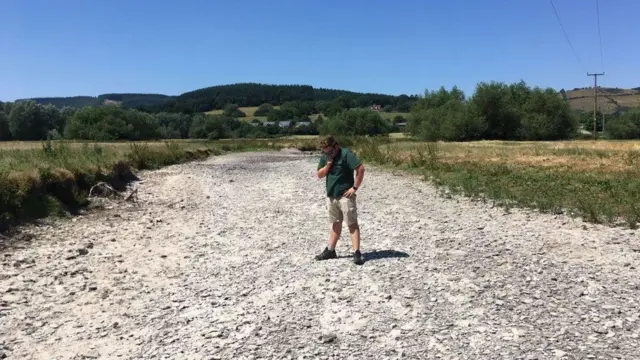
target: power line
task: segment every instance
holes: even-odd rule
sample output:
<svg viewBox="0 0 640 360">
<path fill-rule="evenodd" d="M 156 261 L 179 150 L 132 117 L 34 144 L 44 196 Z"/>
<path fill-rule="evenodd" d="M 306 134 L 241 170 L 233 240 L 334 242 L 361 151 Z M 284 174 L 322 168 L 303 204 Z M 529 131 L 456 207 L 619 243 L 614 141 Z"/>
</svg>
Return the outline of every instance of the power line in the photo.
<svg viewBox="0 0 640 360">
<path fill-rule="evenodd" d="M 562 23 L 555 7 L 552 0 L 549 0 L 558 21 L 567 41 L 573 52 L 578 62 L 586 73 L 586 69 L 582 63 L 569 38 Z"/>
<path fill-rule="evenodd" d="M 601 68 L 604 70 L 603 56 L 602 43 L 601 33 L 600 24 L 599 5 L 599 1 L 597 0 L 596 0 L 597 21 L 598 33 L 600 50 L 601 60 Z"/>
</svg>

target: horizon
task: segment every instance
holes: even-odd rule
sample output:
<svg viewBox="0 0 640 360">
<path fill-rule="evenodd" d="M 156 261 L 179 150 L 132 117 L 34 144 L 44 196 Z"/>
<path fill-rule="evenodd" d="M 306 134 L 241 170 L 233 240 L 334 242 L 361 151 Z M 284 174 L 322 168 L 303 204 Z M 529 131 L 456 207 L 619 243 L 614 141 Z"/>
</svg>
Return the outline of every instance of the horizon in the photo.
<svg viewBox="0 0 640 360">
<path fill-rule="evenodd" d="M 334 0 L 317 4 L 301 4 L 292 0 L 283 0 L 273 3 L 252 2 L 243 4 L 194 2 L 182 4 L 160 4 L 142 1 L 131 4 L 120 0 L 101 4 L 72 0 L 53 6 L 43 0 L 35 0 L 28 3 L 15 2 L 7 5 L 0 17 L 1 46 L 11 56 L 0 58 L 0 101 L 47 97 L 95 96 L 111 93 L 162 94 L 172 96 L 207 87 L 249 82 L 276 85 L 309 85 L 315 88 L 336 89 L 365 93 L 421 95 L 425 92 L 456 86 L 468 96 L 472 95 L 477 83 L 494 81 L 508 83 L 523 81 L 533 87 L 566 89 L 593 87 L 593 78 L 586 73 L 605 72 L 598 80 L 598 88 L 632 88 L 640 86 L 640 72 L 633 62 L 640 52 L 633 36 L 640 31 L 633 14 L 640 10 L 640 3 L 629 0 L 598 4 L 602 45 L 600 49 L 595 1 L 557 0 L 553 3 L 560 19 L 559 23 L 550 2 L 522 4 L 494 0 L 473 4 L 460 0 L 428 4 L 412 0 L 399 4 L 371 4 L 362 0 L 354 0 L 346 4 Z M 567 42 L 562 27 L 566 30 L 571 45 Z"/>
<path fill-rule="evenodd" d="M 156 95 L 173 97 L 177 97 L 189 92 L 200 90 L 212 87 L 223 86 L 228 86 L 242 84 L 274 85 L 285 86 L 310 86 L 315 90 L 326 90 L 349 91 L 364 94 L 366 93 L 351 90 L 331 88 L 322 87 L 322 88 L 307 84 L 269 84 L 263 83 L 243 82 L 241 83 L 219 84 L 213 85 L 198 89 L 194 89 L 184 93 L 178 94 L 145 93 L 134 93 L 130 92 L 116 93 L 110 92 L 93 95 L 82 95 L 60 96 L 39 96 L 26 98 L 15 99 L 11 101 L 23 101 L 33 99 L 56 99 L 63 98 L 86 97 L 96 98 L 100 96 L 115 94 L 120 95 L 126 94 L 131 95 Z M 387 95 L 398 96 L 402 95 L 413 96 L 424 96 L 424 91 L 419 94 L 410 94 L 406 93 L 402 94 L 391 94 L 379 93 L 376 95 Z M 563 89 L 568 92 L 577 89 L 592 89 L 592 87 L 586 86 L 587 87 L 575 88 L 569 88 L 553 89 L 556 91 Z M 615 87 L 597 85 L 599 89 L 615 89 Z M 465 96 L 471 96 L 473 93 L 465 93 Z M 436 91 L 440 89 L 428 89 L 431 91 Z M 444 87 L 449 90 L 453 87 Z M 530 84 L 526 84 L 533 88 L 534 86 Z"/>
</svg>

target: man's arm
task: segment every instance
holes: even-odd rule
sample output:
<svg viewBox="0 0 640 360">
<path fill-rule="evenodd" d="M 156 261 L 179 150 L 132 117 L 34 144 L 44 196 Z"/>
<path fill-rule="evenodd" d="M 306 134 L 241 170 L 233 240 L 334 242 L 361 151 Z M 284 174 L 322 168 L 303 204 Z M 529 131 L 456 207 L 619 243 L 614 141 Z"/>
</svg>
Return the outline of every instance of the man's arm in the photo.
<svg viewBox="0 0 640 360">
<path fill-rule="evenodd" d="M 318 165 L 317 176 L 320 179 L 327 175 L 331 167 L 333 159 L 328 159 L 323 156 L 320 160 Z"/>
<path fill-rule="evenodd" d="M 364 178 L 365 168 L 363 164 L 359 164 L 355 169 L 356 175 L 355 173 L 354 186 L 357 188 L 359 188 Z"/>
</svg>

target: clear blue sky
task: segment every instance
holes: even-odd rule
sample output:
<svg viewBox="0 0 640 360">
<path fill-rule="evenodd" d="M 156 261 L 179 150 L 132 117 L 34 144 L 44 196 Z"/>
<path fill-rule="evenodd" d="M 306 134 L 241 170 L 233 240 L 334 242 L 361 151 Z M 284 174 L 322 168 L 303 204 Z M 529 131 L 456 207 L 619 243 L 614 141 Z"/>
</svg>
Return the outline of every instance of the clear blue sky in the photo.
<svg viewBox="0 0 640 360">
<path fill-rule="evenodd" d="M 477 81 L 525 81 L 529 84 L 567 89 L 591 85 L 593 80 L 586 72 L 607 72 L 598 82 L 603 86 L 640 87 L 640 0 L 600 0 L 600 16 L 604 62 L 601 66 L 595 0 L 555 0 L 554 4 L 583 66 L 579 62 L 566 41 L 549 1 L 513 0 L 324 0 L 201 0 L 120 0 L 98 1 L 76 0 L 4 0 L 0 12 L 0 100 L 7 101 L 29 97 L 91 95 L 112 92 L 148 92 L 174 95 L 202 87 L 239 82 L 256 82 L 282 84 L 302 84 L 367 92 L 421 94 L 424 90 L 457 85 L 470 96 Z"/>
</svg>

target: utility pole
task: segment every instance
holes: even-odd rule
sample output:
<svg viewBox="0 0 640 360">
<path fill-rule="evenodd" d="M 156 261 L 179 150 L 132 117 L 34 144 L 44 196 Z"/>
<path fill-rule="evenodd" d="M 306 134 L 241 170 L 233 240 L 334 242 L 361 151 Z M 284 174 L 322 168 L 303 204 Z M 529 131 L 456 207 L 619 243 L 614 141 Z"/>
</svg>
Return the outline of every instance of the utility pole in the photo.
<svg viewBox="0 0 640 360">
<path fill-rule="evenodd" d="M 594 115 L 593 132 L 594 140 L 596 140 L 597 132 L 596 133 L 597 113 L 597 77 L 600 76 L 604 76 L 604 72 L 602 73 L 587 73 L 588 76 L 594 76 Z"/>
</svg>

